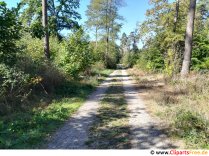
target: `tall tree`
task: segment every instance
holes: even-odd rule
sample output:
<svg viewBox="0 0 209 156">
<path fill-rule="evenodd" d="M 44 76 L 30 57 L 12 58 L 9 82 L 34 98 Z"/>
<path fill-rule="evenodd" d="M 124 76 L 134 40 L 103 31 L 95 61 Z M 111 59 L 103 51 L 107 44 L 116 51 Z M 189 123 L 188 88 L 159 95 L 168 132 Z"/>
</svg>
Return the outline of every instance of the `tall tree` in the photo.
<svg viewBox="0 0 209 156">
<path fill-rule="evenodd" d="M 196 4 L 196 0 L 190 0 L 190 3 L 188 15 L 188 19 L 186 31 L 185 48 L 183 64 L 182 65 L 181 75 L 184 76 L 188 74 L 190 70 L 191 59 L 192 53 L 192 43 L 193 39 L 194 23 L 195 16 Z"/>
<path fill-rule="evenodd" d="M 174 26 L 173 31 L 176 32 L 177 23 L 179 15 L 179 8 L 180 0 L 176 0 L 176 12 L 175 10 L 176 14 L 175 12 L 174 22 Z"/>
<path fill-rule="evenodd" d="M 123 55 L 128 52 L 130 51 L 130 44 L 131 44 L 129 39 L 127 35 L 125 34 L 127 33 L 123 33 L 121 38 L 120 41 L 120 47 L 122 55 Z"/>
<path fill-rule="evenodd" d="M 137 52 L 138 50 L 138 48 L 137 43 L 139 39 L 137 38 L 139 38 L 138 33 L 136 28 L 134 31 L 130 33 L 129 38 L 129 39 L 131 43 L 132 49 L 130 49 L 134 52 Z"/>
<path fill-rule="evenodd" d="M 47 7 L 47 0 L 42 0 L 42 24 L 45 31 L 44 32 L 44 53 L 46 58 L 49 59 L 50 59 L 49 46 L 49 39 L 48 26 L 48 22 Z"/>
<path fill-rule="evenodd" d="M 86 13 L 88 19 L 86 23 L 89 28 L 94 28 L 96 32 L 96 45 L 98 41 L 98 37 L 99 38 L 103 41 L 105 45 L 104 50 L 105 63 L 108 67 L 107 62 L 108 64 L 108 56 L 113 42 L 115 45 L 115 38 L 116 40 L 118 36 L 118 32 L 119 32 L 122 25 L 122 24 L 118 22 L 123 19 L 122 16 L 120 16 L 118 12 L 119 8 L 123 6 L 123 0 L 91 0 L 87 10 Z M 98 32 L 100 32 L 100 36 L 98 36 Z"/>
<path fill-rule="evenodd" d="M 100 20 L 101 16 L 100 15 L 101 11 L 101 7 L 99 1 L 100 0 L 91 0 L 90 5 L 87 6 L 86 16 L 88 17 L 88 21 L 87 19 L 86 24 L 88 28 L 93 29 L 95 30 L 95 34 L 96 48 L 97 48 L 98 39 L 98 35 L 99 31 L 101 28 L 101 18 Z"/>
</svg>

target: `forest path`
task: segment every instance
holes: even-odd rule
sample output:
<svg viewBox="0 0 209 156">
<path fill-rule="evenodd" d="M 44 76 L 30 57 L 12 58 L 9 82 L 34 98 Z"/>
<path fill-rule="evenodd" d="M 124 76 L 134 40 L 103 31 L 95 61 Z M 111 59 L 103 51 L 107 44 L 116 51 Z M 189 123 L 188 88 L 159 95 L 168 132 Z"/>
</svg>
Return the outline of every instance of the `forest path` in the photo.
<svg viewBox="0 0 209 156">
<path fill-rule="evenodd" d="M 122 74 L 121 76 L 123 80 L 124 94 L 128 105 L 128 109 L 130 113 L 129 122 L 131 131 L 131 135 L 132 141 L 131 140 L 132 148 L 135 149 L 167 149 L 178 148 L 178 147 L 175 143 L 171 141 L 165 133 L 163 133 L 163 130 L 159 128 L 160 123 L 155 120 L 147 113 L 145 104 L 142 100 L 139 95 L 139 91 L 136 90 L 136 85 L 133 79 L 127 74 L 126 70 L 122 70 Z"/>
<path fill-rule="evenodd" d="M 50 149 L 86 149 L 87 147 L 85 144 L 88 138 L 88 132 L 90 127 L 94 121 L 95 120 L 95 116 L 99 107 L 100 100 L 104 97 L 106 91 L 110 85 L 112 81 L 113 77 L 116 73 L 116 71 L 114 71 L 97 89 L 96 91 L 91 94 L 87 100 L 71 118 L 67 121 L 65 125 L 54 134 L 50 140 L 50 144 L 49 142 L 48 147 Z"/>
<path fill-rule="evenodd" d="M 114 79 L 116 78 L 122 81 L 123 86 L 124 90 L 124 94 L 128 105 L 128 109 L 130 113 L 129 116 L 129 122 L 131 134 L 131 145 L 133 149 L 154 149 L 158 148 L 163 149 L 179 148 L 175 144 L 171 142 L 163 131 L 157 128 L 159 123 L 154 120 L 146 111 L 145 103 L 140 99 L 139 95 L 139 91 L 136 90 L 134 81 L 131 76 L 127 74 L 126 70 L 121 70 L 120 73 L 122 73 L 117 75 L 118 71 L 114 71 L 97 89 L 95 92 L 90 95 L 88 99 L 80 108 L 77 113 L 72 116 L 61 129 L 59 129 L 51 139 L 48 145 L 48 149 L 86 149 L 89 147 L 85 144 L 88 139 L 89 130 L 95 120 L 100 104 L 101 99 L 105 97 L 105 93 L 110 86 L 114 83 Z"/>
</svg>

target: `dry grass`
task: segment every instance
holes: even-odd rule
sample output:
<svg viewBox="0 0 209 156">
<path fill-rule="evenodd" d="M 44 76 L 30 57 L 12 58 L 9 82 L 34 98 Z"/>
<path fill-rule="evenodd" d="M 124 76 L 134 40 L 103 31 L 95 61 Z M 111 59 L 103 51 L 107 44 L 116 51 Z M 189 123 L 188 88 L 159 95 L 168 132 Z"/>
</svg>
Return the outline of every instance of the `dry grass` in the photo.
<svg viewBox="0 0 209 156">
<path fill-rule="evenodd" d="M 166 80 L 162 74 L 158 74 L 146 73 L 141 71 L 137 69 L 130 69 L 129 73 L 135 77 L 138 88 L 141 96 L 144 100 L 151 115 L 159 119 L 165 123 L 170 129 L 170 133 L 187 140 L 187 148 L 209 148 L 209 129 L 208 125 L 209 119 L 209 76 L 205 75 L 193 74 L 184 79 L 179 79 L 179 77 L 174 78 L 171 80 Z M 188 124 L 192 124 L 194 129 L 187 133 L 184 128 Z M 184 124 L 179 127 L 179 123 L 183 123 Z M 194 127 L 197 122 L 198 126 Z M 197 133 L 201 132 L 201 136 Z M 203 126 L 200 129 L 199 125 Z M 186 124 L 185 121 L 189 121 Z M 204 141 L 198 141 L 202 139 Z"/>
</svg>

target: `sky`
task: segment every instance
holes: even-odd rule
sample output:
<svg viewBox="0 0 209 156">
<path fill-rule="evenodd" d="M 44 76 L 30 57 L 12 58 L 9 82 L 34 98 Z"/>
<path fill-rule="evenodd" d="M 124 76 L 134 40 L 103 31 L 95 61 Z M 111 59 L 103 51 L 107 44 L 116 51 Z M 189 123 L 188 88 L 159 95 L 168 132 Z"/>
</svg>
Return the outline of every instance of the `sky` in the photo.
<svg viewBox="0 0 209 156">
<path fill-rule="evenodd" d="M 126 4 L 127 5 L 121 8 L 120 7 L 119 14 L 122 15 L 125 19 L 125 21 L 123 23 L 123 29 L 122 27 L 121 32 L 120 36 L 124 31 L 127 35 L 128 34 L 133 31 L 136 27 L 136 23 L 139 22 L 143 22 L 145 19 L 145 15 L 146 11 L 149 7 L 148 0 L 124 0 Z M 87 9 L 88 4 L 89 6 L 90 0 L 80 0 L 80 7 L 78 10 L 78 11 L 81 15 L 82 19 L 79 22 L 79 24 L 84 24 L 84 23 L 87 19 L 85 15 L 85 12 Z M 15 7 L 18 2 L 20 2 L 20 0 L 4 0 L 8 5 L 10 7 Z"/>
</svg>

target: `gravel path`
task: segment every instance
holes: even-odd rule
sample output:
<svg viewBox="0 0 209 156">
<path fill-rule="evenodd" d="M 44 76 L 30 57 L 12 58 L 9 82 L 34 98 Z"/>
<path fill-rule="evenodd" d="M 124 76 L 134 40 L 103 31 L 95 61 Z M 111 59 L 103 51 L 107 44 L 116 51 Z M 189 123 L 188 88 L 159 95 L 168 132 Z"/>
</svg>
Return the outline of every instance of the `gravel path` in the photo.
<svg viewBox="0 0 209 156">
<path fill-rule="evenodd" d="M 158 122 L 154 121 L 152 117 L 146 112 L 146 108 L 143 102 L 140 98 L 136 89 L 135 90 L 134 82 L 131 78 L 127 73 L 126 70 L 122 70 L 122 74 L 117 75 L 117 71 L 113 72 L 98 88 L 95 92 L 90 95 L 88 99 L 80 108 L 77 113 L 72 116 L 61 129 L 59 129 L 51 139 L 50 143 L 48 145 L 48 149 L 87 149 L 85 143 L 88 139 L 88 135 L 89 129 L 95 120 L 95 116 L 99 107 L 100 100 L 103 98 L 106 91 L 113 81 L 114 78 L 121 79 L 123 83 L 124 90 L 124 94 L 128 104 L 128 108 L 130 112 L 129 122 L 131 129 L 131 136 L 132 140 L 131 143 L 133 149 L 155 149 L 157 148 L 162 149 L 166 149 L 179 148 L 175 144 L 171 142 L 165 134 L 159 129 L 157 127 Z"/>
<path fill-rule="evenodd" d="M 95 92 L 90 95 L 88 99 L 80 108 L 77 113 L 72 116 L 61 129 L 58 130 L 52 138 L 48 146 L 49 149 L 86 149 L 85 142 L 87 141 L 88 137 L 88 131 L 93 122 L 94 122 L 95 116 L 99 107 L 99 103 L 100 101 L 103 97 L 105 92 L 109 86 L 112 80 L 112 76 L 116 75 L 116 71 L 112 73 L 110 77 L 109 77 L 99 86 Z"/>
<path fill-rule="evenodd" d="M 135 149 L 157 149 L 155 148 L 164 149 L 170 149 L 179 147 L 177 146 L 169 140 L 167 136 L 161 130 L 157 128 L 157 122 L 153 120 L 153 118 L 146 112 L 146 108 L 144 103 L 143 102 L 140 98 L 137 91 L 134 86 L 134 80 L 132 80 L 130 76 L 127 74 L 126 70 L 122 70 L 123 84 L 125 92 L 125 96 L 128 104 L 128 108 L 130 112 L 130 116 L 129 123 L 131 127 L 132 148 Z"/>
</svg>

